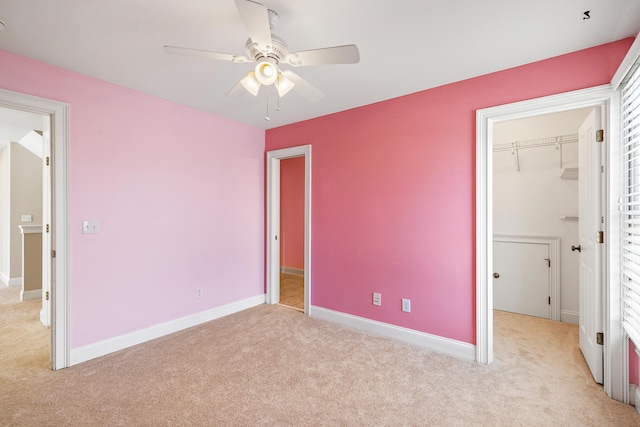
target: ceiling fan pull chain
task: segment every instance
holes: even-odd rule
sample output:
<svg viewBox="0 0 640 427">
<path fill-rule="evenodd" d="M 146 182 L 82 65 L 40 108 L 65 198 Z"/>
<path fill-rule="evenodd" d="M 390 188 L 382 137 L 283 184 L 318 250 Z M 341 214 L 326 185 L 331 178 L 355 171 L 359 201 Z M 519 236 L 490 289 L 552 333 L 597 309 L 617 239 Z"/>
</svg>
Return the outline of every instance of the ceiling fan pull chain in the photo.
<svg viewBox="0 0 640 427">
<path fill-rule="evenodd" d="M 266 121 L 270 121 L 269 112 L 269 98 L 267 94 L 266 101 L 266 105 L 267 109 L 265 119 Z"/>
<path fill-rule="evenodd" d="M 276 111 L 280 111 L 280 98 L 279 93 L 276 93 L 276 101 L 277 99 L 276 107 Z"/>
</svg>

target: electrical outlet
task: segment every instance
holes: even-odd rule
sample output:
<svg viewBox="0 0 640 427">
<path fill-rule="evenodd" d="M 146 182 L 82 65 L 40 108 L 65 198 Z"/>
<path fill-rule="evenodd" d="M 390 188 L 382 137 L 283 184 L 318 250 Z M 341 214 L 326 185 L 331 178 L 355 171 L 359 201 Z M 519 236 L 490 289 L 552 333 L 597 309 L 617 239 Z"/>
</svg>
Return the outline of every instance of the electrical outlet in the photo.
<svg viewBox="0 0 640 427">
<path fill-rule="evenodd" d="M 32 222 L 32 215 L 21 215 L 21 222 L 25 223 L 26 222 Z"/>
<path fill-rule="evenodd" d="M 403 298 L 402 301 L 402 311 L 405 312 L 411 312 L 411 308 L 410 299 L 407 299 Z"/>
<path fill-rule="evenodd" d="M 198 287 L 197 289 L 196 287 L 196 298 L 201 298 L 203 293 L 203 291 L 202 287 Z"/>
<path fill-rule="evenodd" d="M 381 294 L 379 293 L 374 292 L 373 295 L 373 305 L 380 306 L 381 306 Z"/>
</svg>

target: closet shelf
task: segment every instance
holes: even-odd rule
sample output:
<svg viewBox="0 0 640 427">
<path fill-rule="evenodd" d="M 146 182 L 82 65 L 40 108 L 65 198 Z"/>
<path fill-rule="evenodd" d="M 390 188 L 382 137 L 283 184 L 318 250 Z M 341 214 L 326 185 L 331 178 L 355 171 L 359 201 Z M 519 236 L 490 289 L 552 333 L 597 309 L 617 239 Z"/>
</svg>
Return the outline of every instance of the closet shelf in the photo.
<svg viewBox="0 0 640 427">
<path fill-rule="evenodd" d="M 570 135 L 565 135 L 527 140 L 510 142 L 511 143 L 494 144 L 492 148 L 492 152 L 510 151 L 516 158 L 517 171 L 520 172 L 520 150 L 525 149 L 549 146 L 555 146 L 559 153 L 560 167 L 563 168 L 563 145 L 570 143 L 578 143 L 579 139 L 578 134 L 568 134 Z M 577 168 L 575 178 L 565 178 L 568 179 L 577 179 Z"/>
<path fill-rule="evenodd" d="M 569 135 L 564 135 L 552 137 L 541 138 L 522 141 L 517 141 L 509 143 L 498 144 L 494 144 L 492 148 L 494 152 L 503 151 L 508 151 L 546 146 L 560 146 L 569 143 L 578 143 L 578 134 L 571 134 Z"/>
</svg>

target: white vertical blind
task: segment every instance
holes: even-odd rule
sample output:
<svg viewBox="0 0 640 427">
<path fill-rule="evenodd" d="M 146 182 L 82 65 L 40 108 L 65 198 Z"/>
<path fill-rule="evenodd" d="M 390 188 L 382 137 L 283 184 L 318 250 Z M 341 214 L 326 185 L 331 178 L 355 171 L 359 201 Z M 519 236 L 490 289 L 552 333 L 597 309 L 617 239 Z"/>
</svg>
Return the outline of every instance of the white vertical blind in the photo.
<svg viewBox="0 0 640 427">
<path fill-rule="evenodd" d="M 622 152 L 623 190 L 623 197 L 621 205 L 622 215 L 622 270 L 623 292 L 623 327 L 635 345 L 640 349 L 640 73 L 637 62 L 623 82 L 621 111 L 623 147 Z"/>
</svg>

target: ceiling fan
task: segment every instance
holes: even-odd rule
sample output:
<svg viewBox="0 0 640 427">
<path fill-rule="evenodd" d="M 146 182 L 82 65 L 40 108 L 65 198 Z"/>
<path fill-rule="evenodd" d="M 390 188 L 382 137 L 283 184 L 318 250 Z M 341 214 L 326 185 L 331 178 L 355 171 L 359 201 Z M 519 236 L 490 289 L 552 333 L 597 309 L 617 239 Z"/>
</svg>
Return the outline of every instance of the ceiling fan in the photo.
<svg viewBox="0 0 640 427">
<path fill-rule="evenodd" d="M 250 36 L 246 43 L 246 56 L 222 53 L 204 50 L 165 45 L 164 52 L 171 54 L 196 56 L 239 63 L 256 62 L 254 70 L 245 75 L 235 87 L 229 91 L 227 95 L 236 95 L 244 89 L 256 97 L 261 87 L 273 85 L 277 91 L 279 97 L 284 97 L 292 88 L 313 103 L 322 97 L 323 93 L 291 70 L 281 70 L 280 65 L 287 64 L 295 67 L 328 64 L 345 64 L 358 63 L 360 58 L 359 51 L 356 45 L 337 46 L 296 52 L 289 52 L 287 45 L 283 39 L 273 34 L 272 30 L 278 22 L 278 14 L 261 4 L 251 0 L 234 0 L 239 13 Z"/>
</svg>

